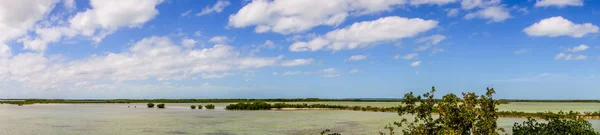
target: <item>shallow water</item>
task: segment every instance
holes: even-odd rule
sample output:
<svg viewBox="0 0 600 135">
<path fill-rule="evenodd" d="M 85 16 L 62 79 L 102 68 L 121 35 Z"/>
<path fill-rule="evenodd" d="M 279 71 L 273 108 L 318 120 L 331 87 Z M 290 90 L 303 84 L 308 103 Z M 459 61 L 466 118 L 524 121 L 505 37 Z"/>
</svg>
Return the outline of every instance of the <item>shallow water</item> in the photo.
<svg viewBox="0 0 600 135">
<path fill-rule="evenodd" d="M 189 104 L 167 104 L 167 109 L 146 108 L 144 104 L 39 104 L 22 106 L 10 105 L 0 105 L 0 135 L 29 134 L 60 135 L 83 134 L 194 134 L 224 135 L 239 134 L 259 135 L 278 134 L 317 134 L 327 128 L 343 134 L 378 134 L 388 122 L 399 121 L 402 117 L 394 113 L 329 110 L 281 111 L 227 111 L 223 109 L 226 103 L 216 103 L 216 110 L 189 110 Z M 516 118 L 501 118 L 498 123 L 509 130 L 512 123 L 524 120 Z M 600 121 L 593 120 L 594 128 L 600 129 Z"/>
</svg>

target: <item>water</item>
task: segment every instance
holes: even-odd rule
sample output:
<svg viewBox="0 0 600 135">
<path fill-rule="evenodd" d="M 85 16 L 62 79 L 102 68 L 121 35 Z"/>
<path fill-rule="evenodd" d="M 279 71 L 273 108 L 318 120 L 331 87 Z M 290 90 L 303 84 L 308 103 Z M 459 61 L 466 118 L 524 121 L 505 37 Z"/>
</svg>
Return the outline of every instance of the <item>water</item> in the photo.
<svg viewBox="0 0 600 135">
<path fill-rule="evenodd" d="M 312 135 L 317 134 L 327 128 L 343 134 L 376 134 L 380 131 L 384 131 L 385 124 L 395 121 L 399 121 L 402 117 L 394 113 L 329 110 L 281 111 L 227 111 L 223 109 L 227 104 L 217 102 L 215 110 L 189 110 L 189 104 L 167 104 L 167 109 L 147 108 L 145 104 L 40 104 L 20 106 L 12 105 L 0 105 L 0 135 L 30 134 L 35 135 L 77 135 L 84 134 L 88 135 L 101 134 L 193 134 L 223 135 L 242 134 L 255 135 L 308 134 Z M 499 124 L 509 130 L 513 123 L 522 121 L 525 119 L 511 118 L 500 118 Z M 600 129 L 600 121 L 592 120 L 595 129 Z"/>
</svg>

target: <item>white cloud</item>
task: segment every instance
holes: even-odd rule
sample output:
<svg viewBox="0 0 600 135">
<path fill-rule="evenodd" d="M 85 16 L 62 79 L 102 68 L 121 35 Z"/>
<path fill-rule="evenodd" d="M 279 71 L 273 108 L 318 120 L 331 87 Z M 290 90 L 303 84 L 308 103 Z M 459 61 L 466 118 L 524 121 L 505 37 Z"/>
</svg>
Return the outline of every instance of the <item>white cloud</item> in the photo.
<svg viewBox="0 0 600 135">
<path fill-rule="evenodd" d="M 555 6 L 559 7 L 572 6 L 583 6 L 583 0 L 536 0 L 535 7 L 544 7 Z"/>
<path fill-rule="evenodd" d="M 446 39 L 446 37 L 442 35 L 433 35 L 431 36 L 420 38 L 417 40 L 417 43 L 423 43 L 425 42 L 431 44 L 436 45 L 442 41 Z"/>
<path fill-rule="evenodd" d="M 459 13 L 459 9 L 455 8 L 451 9 L 447 9 L 446 11 L 448 12 L 447 15 L 449 17 L 453 17 L 458 16 Z"/>
<path fill-rule="evenodd" d="M 413 53 L 409 54 L 402 56 L 402 59 L 411 60 L 409 59 L 414 59 L 418 57 L 418 54 L 416 53 Z"/>
<path fill-rule="evenodd" d="M 23 44 L 25 49 L 37 51 L 43 51 L 47 48 L 47 44 L 60 41 L 64 37 L 70 38 L 79 35 L 90 37 L 95 43 L 99 43 L 102 39 L 116 31 L 118 28 L 125 27 L 133 28 L 140 27 L 146 22 L 152 19 L 158 14 L 158 10 L 155 9 L 156 5 L 160 4 L 163 0 L 129 0 L 125 1 L 119 0 L 90 0 L 91 9 L 87 9 L 72 16 L 65 24 L 57 23 L 57 25 L 53 26 L 42 25 L 36 26 L 35 31 L 36 36 L 32 37 L 28 36 L 20 39 Z M 25 6 L 11 5 L 17 7 L 41 7 L 30 11 L 23 11 L 29 13 L 37 19 L 30 18 L 32 20 L 20 20 L 21 26 L 28 26 L 27 28 L 31 27 L 37 20 L 42 19 L 45 14 L 52 8 L 55 2 L 49 2 L 42 5 L 32 6 L 35 3 L 24 3 L 29 6 Z M 60 22 L 63 20 L 57 20 L 53 17 L 46 21 Z M 45 3 L 42 0 L 34 1 L 29 2 Z M 68 1 L 64 1 L 64 4 L 75 4 Z M 0 26 L 0 30 L 4 31 L 1 27 L 3 25 Z M 1 43 L 2 36 L 0 36 L 0 41 Z M 13 26 L 14 29 L 19 27 Z"/>
<path fill-rule="evenodd" d="M 65 7 L 66 8 L 69 10 L 73 10 L 76 9 L 76 5 L 75 0 L 63 0 L 63 4 Z"/>
<path fill-rule="evenodd" d="M 531 50 L 523 48 L 524 49 L 521 49 L 514 51 L 514 54 L 521 54 L 526 53 L 531 51 Z"/>
<path fill-rule="evenodd" d="M 1 44 L 0 42 L 0 59 L 5 58 L 12 56 L 12 52 L 10 47 L 4 44 Z"/>
<path fill-rule="evenodd" d="M 421 65 L 421 61 L 415 61 L 411 63 L 411 66 L 414 67 Z"/>
<path fill-rule="evenodd" d="M 180 15 L 180 17 L 182 17 L 186 16 L 190 13 L 191 13 L 192 10 L 189 10 L 185 12 Z"/>
<path fill-rule="evenodd" d="M 433 36 L 423 37 L 418 39 L 417 42 L 418 43 L 423 43 L 423 44 L 418 46 L 415 50 L 418 51 L 424 51 L 435 46 L 441 42 L 442 41 L 446 39 L 446 37 L 442 35 L 431 35 Z"/>
<path fill-rule="evenodd" d="M 323 69 L 318 72 L 322 78 L 323 77 L 330 78 L 339 76 L 340 75 L 337 70 L 338 69 L 332 68 L 325 68 L 327 69 Z"/>
<path fill-rule="evenodd" d="M 98 43 L 106 36 L 111 34 L 119 28 L 122 27 L 130 27 L 128 28 L 140 27 L 146 22 L 154 18 L 159 12 L 155 7 L 163 1 L 161 0 L 125 0 L 127 1 L 119 0 L 91 0 L 90 3 L 92 8 L 78 13 L 69 20 L 71 28 L 78 30 L 83 36 L 93 36 L 93 40 Z"/>
<path fill-rule="evenodd" d="M 569 60 L 583 60 L 587 59 L 587 56 L 583 55 L 576 55 L 570 54 L 560 53 L 556 55 L 555 58 L 557 60 L 562 60 L 560 59 Z"/>
<path fill-rule="evenodd" d="M 315 60 L 311 58 L 309 59 L 298 59 L 283 61 L 281 64 L 281 66 L 288 67 L 300 66 L 304 65 L 308 65 L 314 62 Z"/>
<path fill-rule="evenodd" d="M 383 12 L 390 11 L 409 2 L 413 5 L 428 4 L 432 4 L 441 5 L 451 3 L 457 0 L 413 0 L 409 1 L 405 0 L 325 0 L 276 0 L 272 1 L 262 0 L 255 0 L 246 5 L 237 12 L 229 17 L 229 26 L 237 28 L 241 28 L 255 26 L 255 32 L 259 33 L 268 32 L 274 32 L 284 34 L 297 33 L 309 30 L 314 27 L 323 25 L 328 26 L 337 26 L 343 22 L 350 16 L 358 16 Z"/>
<path fill-rule="evenodd" d="M 117 53 L 109 53 L 105 55 L 94 55 L 80 60 L 62 61 L 52 57 L 46 57 L 41 53 L 22 53 L 11 58 L 5 61 L 0 61 L 0 79 L 5 78 L 22 83 L 26 86 L 37 88 L 54 88 L 62 85 L 67 86 L 71 86 L 76 83 L 86 81 L 90 82 L 107 81 L 114 81 L 119 82 L 131 80 L 144 80 L 148 79 L 163 80 L 176 80 L 198 78 L 220 78 L 235 74 L 237 72 L 271 66 L 278 66 L 284 56 L 270 57 L 263 57 L 243 56 L 231 46 L 225 45 L 216 45 L 212 48 L 196 49 L 184 49 L 180 46 L 176 45 L 167 37 L 148 37 L 137 42 L 125 52 Z"/>
<path fill-rule="evenodd" d="M 436 5 L 443 5 L 457 2 L 459 0 L 410 0 L 410 4 L 413 5 L 429 4 Z"/>
<path fill-rule="evenodd" d="M 360 71 L 357 69 L 351 69 L 353 70 L 349 71 L 349 73 L 356 73 Z"/>
<path fill-rule="evenodd" d="M 354 55 L 352 56 L 345 60 L 349 61 L 352 61 L 363 60 L 367 58 L 369 56 L 363 55 Z"/>
<path fill-rule="evenodd" d="M 320 69 L 316 71 L 312 72 L 302 71 L 287 71 L 282 74 L 282 76 L 286 76 L 303 75 L 319 75 L 320 77 L 329 78 L 336 77 L 340 75 L 338 70 L 334 68 L 326 68 L 324 69 Z"/>
<path fill-rule="evenodd" d="M 586 44 L 582 44 L 580 45 L 572 48 L 568 48 L 568 49 L 564 51 L 569 52 L 575 52 L 584 51 L 590 48 L 588 47 L 590 46 L 584 45 Z"/>
<path fill-rule="evenodd" d="M 489 19 L 488 23 L 499 22 L 501 22 L 512 17 L 506 8 L 502 6 L 491 6 L 473 13 L 469 13 L 464 16 L 465 19 L 471 19 L 476 18 Z"/>
<path fill-rule="evenodd" d="M 418 34 L 429 30 L 437 26 L 438 22 L 433 20 L 425 20 L 418 18 L 413 18 L 411 19 L 394 16 L 392 17 L 386 17 L 371 21 L 357 22 L 347 27 L 328 32 L 325 36 L 319 36 L 307 42 L 294 42 L 289 48 L 290 51 L 298 52 L 309 51 L 316 51 L 325 49 L 335 51 L 347 49 L 353 49 L 363 47 L 367 47 L 378 42 L 397 40 L 414 36 Z M 404 26 L 402 27 L 396 27 L 398 26 Z"/>
<path fill-rule="evenodd" d="M 194 34 L 194 36 L 198 37 L 202 36 L 202 32 L 200 31 L 195 31 Z"/>
<path fill-rule="evenodd" d="M 22 36 L 26 34 L 28 30 L 29 30 L 39 21 L 43 19 L 45 15 L 49 13 L 54 7 L 57 1 L 53 0 L 13 0 L 9 1 L 2 1 L 0 4 L 0 46 L 6 43 Z"/>
<path fill-rule="evenodd" d="M 213 7 L 208 6 L 204 8 L 203 9 L 202 11 L 196 14 L 196 16 L 201 16 L 209 14 L 214 12 L 218 13 L 222 12 L 224 8 L 230 5 L 230 2 L 226 0 L 220 0 L 212 6 Z"/>
<path fill-rule="evenodd" d="M 186 48 L 194 48 L 194 47 L 197 42 L 196 40 L 187 38 L 183 38 L 182 41 L 182 46 Z"/>
<path fill-rule="evenodd" d="M 209 38 L 209 42 L 215 43 L 218 44 L 225 44 L 229 42 L 231 42 L 235 39 L 229 39 L 228 37 L 224 36 L 216 36 L 212 37 L 210 40 Z"/>
<path fill-rule="evenodd" d="M 576 24 L 566 19 L 561 16 L 554 16 L 556 17 L 547 18 L 540 21 L 524 29 L 523 32 L 530 36 L 546 36 L 550 37 L 565 36 L 570 36 L 576 38 L 580 38 L 588 34 L 593 33 L 598 33 L 599 27 L 590 23 Z"/>
<path fill-rule="evenodd" d="M 461 8 L 468 10 L 478 7 L 481 8 L 485 8 L 490 6 L 497 5 L 502 1 L 500 0 L 463 0 L 461 3 Z"/>
</svg>

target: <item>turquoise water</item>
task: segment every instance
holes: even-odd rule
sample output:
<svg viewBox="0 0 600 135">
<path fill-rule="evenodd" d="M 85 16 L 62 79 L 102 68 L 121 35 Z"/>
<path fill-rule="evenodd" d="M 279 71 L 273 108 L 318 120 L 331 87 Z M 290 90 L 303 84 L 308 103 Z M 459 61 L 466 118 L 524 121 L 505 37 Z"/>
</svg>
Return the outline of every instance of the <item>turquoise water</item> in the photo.
<svg viewBox="0 0 600 135">
<path fill-rule="evenodd" d="M 77 135 L 84 134 L 88 135 L 103 134 L 183 134 L 231 135 L 237 134 L 246 135 L 266 135 L 299 134 L 314 135 L 327 128 L 346 135 L 361 134 L 376 134 L 380 131 L 384 131 L 383 127 L 388 123 L 395 121 L 399 121 L 402 117 L 394 113 L 349 111 L 337 110 L 309 110 L 287 111 L 227 111 L 223 109 L 226 104 L 218 103 L 215 110 L 189 110 L 189 104 L 167 104 L 167 109 L 145 108 L 145 104 L 39 104 L 22 106 L 10 105 L 0 105 L 0 135 L 30 134 L 37 135 Z M 509 130 L 513 123 L 522 121 L 525 119 L 513 118 L 501 118 L 498 123 Z M 600 120 L 591 120 L 595 128 L 600 130 Z"/>
</svg>

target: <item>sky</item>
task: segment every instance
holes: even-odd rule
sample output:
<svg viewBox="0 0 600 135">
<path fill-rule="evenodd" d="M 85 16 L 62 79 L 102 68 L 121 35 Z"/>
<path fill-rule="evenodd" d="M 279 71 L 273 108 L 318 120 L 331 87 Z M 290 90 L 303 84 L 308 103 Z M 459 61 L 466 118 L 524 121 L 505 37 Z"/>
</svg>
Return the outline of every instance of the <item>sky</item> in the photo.
<svg viewBox="0 0 600 135">
<path fill-rule="evenodd" d="M 145 99 L 162 98 L 400 98 L 407 92 L 424 93 L 436 86 L 438 96 L 448 93 L 475 92 L 483 94 L 487 86 L 495 88 L 497 98 L 510 99 L 600 99 L 600 54 L 599 30 L 600 20 L 600 1 L 592 0 L 326 0 L 85 0 L 3 0 L 0 5 L 0 98 L 114 99 L 119 98 Z"/>
</svg>

